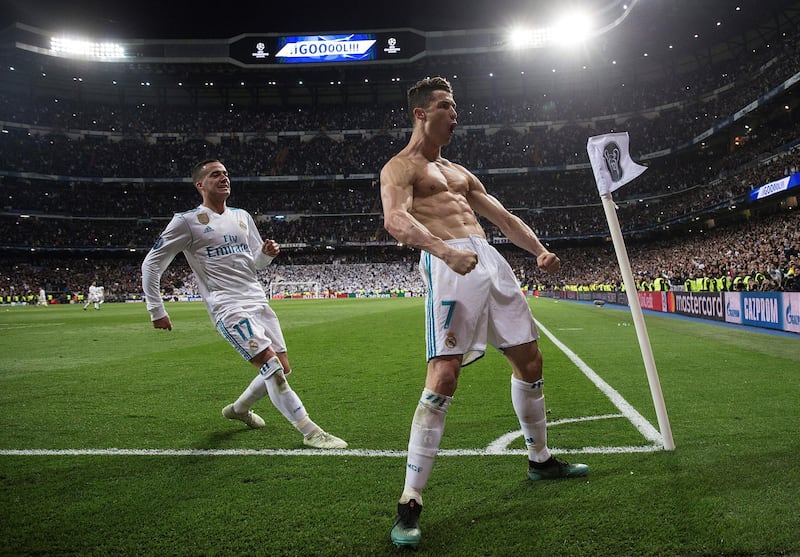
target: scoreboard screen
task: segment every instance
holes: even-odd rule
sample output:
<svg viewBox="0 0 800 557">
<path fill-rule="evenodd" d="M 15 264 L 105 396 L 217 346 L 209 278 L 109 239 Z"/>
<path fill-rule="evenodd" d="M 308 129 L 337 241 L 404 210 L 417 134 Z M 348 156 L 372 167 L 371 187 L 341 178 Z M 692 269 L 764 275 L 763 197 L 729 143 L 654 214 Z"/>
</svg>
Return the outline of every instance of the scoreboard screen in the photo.
<svg viewBox="0 0 800 557">
<path fill-rule="evenodd" d="M 229 44 L 229 56 L 241 63 L 249 65 L 298 64 L 310 63 L 321 64 L 334 64 L 370 61 L 406 61 L 422 53 L 425 49 L 425 36 L 412 31 L 383 31 L 345 34 L 293 35 L 260 35 L 247 36 Z"/>
<path fill-rule="evenodd" d="M 375 34 L 363 33 L 361 34 L 338 35 L 288 36 L 278 37 L 275 59 L 278 63 L 320 63 L 374 60 L 376 56 L 375 49 Z"/>
</svg>

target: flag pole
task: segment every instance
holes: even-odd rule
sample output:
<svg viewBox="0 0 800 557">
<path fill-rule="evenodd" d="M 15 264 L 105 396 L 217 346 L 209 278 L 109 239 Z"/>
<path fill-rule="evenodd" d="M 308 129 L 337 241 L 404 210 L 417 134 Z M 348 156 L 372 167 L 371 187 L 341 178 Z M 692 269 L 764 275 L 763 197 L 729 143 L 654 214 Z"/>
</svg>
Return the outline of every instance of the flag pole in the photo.
<svg viewBox="0 0 800 557">
<path fill-rule="evenodd" d="M 675 446 L 664 400 L 648 334 L 637 292 L 636 284 L 632 272 L 616 212 L 617 207 L 613 200 L 610 191 L 600 194 L 622 276 L 640 347 L 657 416 L 659 427 L 664 444 L 665 450 L 674 450 Z"/>
</svg>

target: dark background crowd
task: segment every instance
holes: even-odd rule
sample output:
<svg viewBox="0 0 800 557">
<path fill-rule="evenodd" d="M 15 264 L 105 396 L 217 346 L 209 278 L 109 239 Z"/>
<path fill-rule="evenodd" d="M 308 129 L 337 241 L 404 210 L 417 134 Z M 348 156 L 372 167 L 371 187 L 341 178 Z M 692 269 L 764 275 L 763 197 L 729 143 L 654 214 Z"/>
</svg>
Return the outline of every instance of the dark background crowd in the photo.
<svg viewBox="0 0 800 557">
<path fill-rule="evenodd" d="M 282 107 L 231 106 L 209 107 L 137 105 L 32 95 L 24 97 L 0 91 L 0 257 L 0 297 L 5 301 L 37 292 L 40 286 L 61 300 L 86 291 L 92 279 L 105 286 L 107 301 L 140 296 L 139 267 L 142 257 L 174 212 L 186 210 L 200 202 L 187 171 L 199 159 L 220 158 L 230 171 L 234 189 L 229 204 L 247 209 L 255 216 L 262 234 L 283 244 L 283 254 L 263 276 L 264 281 L 315 281 L 326 291 L 422 291 L 415 267 L 418 253 L 395 244 L 383 228 L 378 173 L 382 165 L 406 143 L 411 128 L 407 110 L 401 103 Z M 792 80 L 800 71 L 797 33 L 746 56 L 722 60 L 715 65 L 634 83 L 579 81 L 545 86 L 521 96 L 461 97 L 455 80 L 459 128 L 442 155 L 471 169 L 501 202 L 526 221 L 564 262 L 559 274 L 543 277 L 530 257 L 511 245 L 492 224 L 484 223 L 490 240 L 506 254 L 524 285 L 543 288 L 619 288 L 621 281 L 604 214 L 585 150 L 588 136 L 627 130 L 633 157 L 650 167 L 641 177 L 613 194 L 636 278 L 650 285 L 659 276 L 672 288 L 685 288 L 701 277 L 749 278 L 747 289 L 793 290 L 800 243 L 796 189 L 752 203 L 750 190 L 796 173 L 800 162 L 800 114 Z M 187 266 L 179 260 L 163 279 L 168 292 L 194 293 Z"/>
</svg>

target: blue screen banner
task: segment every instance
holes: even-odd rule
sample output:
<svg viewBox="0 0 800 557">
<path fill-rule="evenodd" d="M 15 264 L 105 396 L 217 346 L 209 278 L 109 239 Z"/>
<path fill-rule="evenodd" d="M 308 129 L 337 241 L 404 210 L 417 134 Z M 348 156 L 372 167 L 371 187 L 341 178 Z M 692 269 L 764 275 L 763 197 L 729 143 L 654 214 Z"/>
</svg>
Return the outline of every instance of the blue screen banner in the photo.
<svg viewBox="0 0 800 557">
<path fill-rule="evenodd" d="M 796 173 L 779 180 L 774 181 L 751 190 L 749 195 L 750 201 L 754 201 L 780 193 L 800 185 L 800 173 Z"/>
<path fill-rule="evenodd" d="M 357 33 L 359 34 L 333 35 L 286 36 L 278 37 L 277 50 L 275 60 L 279 63 L 317 63 L 346 62 L 372 60 L 376 59 L 376 38 L 374 34 L 368 33 Z"/>
</svg>

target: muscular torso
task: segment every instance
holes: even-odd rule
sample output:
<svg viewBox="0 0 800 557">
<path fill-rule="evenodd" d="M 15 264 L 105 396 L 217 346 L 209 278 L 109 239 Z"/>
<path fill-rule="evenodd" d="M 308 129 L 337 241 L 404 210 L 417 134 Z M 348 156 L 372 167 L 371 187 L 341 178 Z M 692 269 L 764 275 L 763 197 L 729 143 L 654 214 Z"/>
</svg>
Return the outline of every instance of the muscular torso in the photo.
<svg viewBox="0 0 800 557">
<path fill-rule="evenodd" d="M 472 235 L 486 236 L 478 222 L 475 214 L 468 201 L 470 186 L 470 176 L 462 169 L 443 159 L 432 162 L 415 160 L 416 171 L 413 186 L 414 191 L 412 207 L 410 213 L 434 235 L 445 240 L 456 238 L 463 238 Z"/>
</svg>

